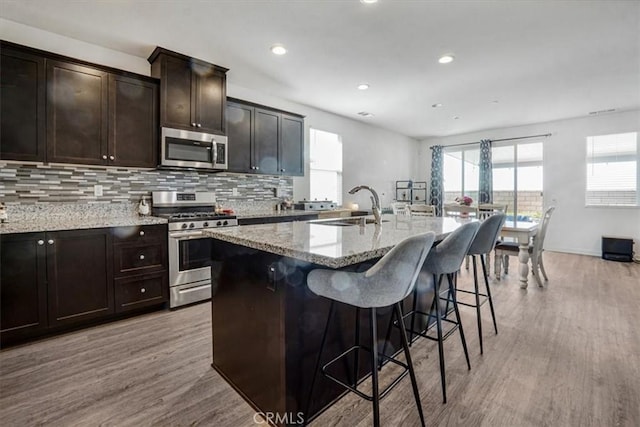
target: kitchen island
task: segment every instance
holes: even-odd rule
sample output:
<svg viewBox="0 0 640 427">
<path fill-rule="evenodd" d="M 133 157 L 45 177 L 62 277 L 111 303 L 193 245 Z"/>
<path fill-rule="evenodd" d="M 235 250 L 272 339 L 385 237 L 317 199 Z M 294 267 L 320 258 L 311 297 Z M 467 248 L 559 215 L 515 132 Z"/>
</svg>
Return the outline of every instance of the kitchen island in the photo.
<svg viewBox="0 0 640 427">
<path fill-rule="evenodd" d="M 432 230 L 440 240 L 468 220 L 384 215 L 380 226 L 370 223 L 373 218 L 349 218 L 244 226 L 203 231 L 212 238 L 213 252 L 212 277 L 213 287 L 212 310 L 213 366 L 258 412 L 278 414 L 277 425 L 294 424 L 302 418 L 311 420 L 345 393 L 344 389 L 319 375 L 310 403 L 308 396 L 314 368 L 330 302 L 311 293 L 306 286 L 306 275 L 314 268 L 328 268 L 349 271 L 364 271 L 403 239 Z M 368 340 L 368 316 L 364 312 L 357 321 L 355 307 L 338 305 L 323 355 L 323 364 L 355 343 L 356 322 L 364 340 Z M 351 383 L 368 375 L 371 367 L 365 354 L 361 354 L 359 361 L 347 360 L 332 373 Z M 378 331 L 386 333 L 392 310 L 380 309 L 378 317 Z M 432 293 L 427 289 L 419 290 L 419 305 L 424 308 L 430 304 Z M 398 332 L 391 335 L 388 354 L 394 353 L 401 347 Z M 405 302 L 405 307 L 410 307 L 413 301 L 410 295 Z"/>
</svg>

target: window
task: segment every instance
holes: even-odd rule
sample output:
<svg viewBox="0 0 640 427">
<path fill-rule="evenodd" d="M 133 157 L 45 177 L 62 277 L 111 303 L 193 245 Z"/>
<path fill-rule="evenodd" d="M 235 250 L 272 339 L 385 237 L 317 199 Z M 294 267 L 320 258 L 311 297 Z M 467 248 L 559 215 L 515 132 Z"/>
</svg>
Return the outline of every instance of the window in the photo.
<svg viewBox="0 0 640 427">
<path fill-rule="evenodd" d="M 636 206 L 640 204 L 638 198 L 638 190 L 640 179 L 640 175 L 638 171 L 638 136 L 637 132 L 587 137 L 586 206 Z"/>
<path fill-rule="evenodd" d="M 341 137 L 336 134 L 315 129 L 310 129 L 310 200 L 326 200 L 335 201 L 338 205 L 342 205 L 342 144 Z"/>
<path fill-rule="evenodd" d="M 508 205 L 507 214 L 509 218 L 515 218 L 519 220 L 536 220 L 541 218 L 543 207 L 543 142 L 521 142 L 519 143 L 494 143 L 492 147 L 493 202 Z"/>
<path fill-rule="evenodd" d="M 443 159 L 443 173 L 445 197 L 444 198 L 444 203 L 453 203 L 456 197 L 467 196 L 471 197 L 477 204 L 479 187 L 479 160 L 480 152 L 479 148 L 460 149 L 459 147 L 454 147 L 450 149 L 445 148 Z"/>
</svg>

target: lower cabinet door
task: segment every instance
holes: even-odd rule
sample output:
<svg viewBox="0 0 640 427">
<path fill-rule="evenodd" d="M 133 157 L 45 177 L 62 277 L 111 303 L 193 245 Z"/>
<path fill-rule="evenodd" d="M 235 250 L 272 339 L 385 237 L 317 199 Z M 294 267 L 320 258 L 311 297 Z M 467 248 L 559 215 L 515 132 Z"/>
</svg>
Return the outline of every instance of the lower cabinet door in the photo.
<svg viewBox="0 0 640 427">
<path fill-rule="evenodd" d="M 138 308 L 160 304 L 168 300 L 168 276 L 166 271 L 156 273 L 122 278 L 115 280 L 115 299 L 117 312 L 124 312 Z"/>
<path fill-rule="evenodd" d="M 53 327 L 84 322 L 114 313 L 113 272 L 113 254 L 111 242 L 111 234 L 109 229 L 91 229 L 53 232 L 46 233 L 49 320 L 49 326 Z"/>
<path fill-rule="evenodd" d="M 47 302 L 45 233 L 26 233 L 17 234 L 0 235 L 0 336 L 3 343 L 15 339 L 27 337 L 47 328 Z"/>
</svg>

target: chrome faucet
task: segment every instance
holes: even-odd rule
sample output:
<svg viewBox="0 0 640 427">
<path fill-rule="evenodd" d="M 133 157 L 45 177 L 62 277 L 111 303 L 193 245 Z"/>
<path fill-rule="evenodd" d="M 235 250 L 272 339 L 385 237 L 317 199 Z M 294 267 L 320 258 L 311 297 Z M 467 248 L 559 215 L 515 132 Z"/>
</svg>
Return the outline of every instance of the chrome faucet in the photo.
<svg viewBox="0 0 640 427">
<path fill-rule="evenodd" d="M 381 210 L 379 197 L 376 191 L 372 187 L 361 185 L 363 186 L 357 186 L 353 188 L 349 191 L 349 194 L 354 194 L 361 190 L 366 190 L 370 191 L 372 195 L 370 198 L 372 202 L 372 209 L 375 220 L 375 224 L 381 224 Z"/>
</svg>

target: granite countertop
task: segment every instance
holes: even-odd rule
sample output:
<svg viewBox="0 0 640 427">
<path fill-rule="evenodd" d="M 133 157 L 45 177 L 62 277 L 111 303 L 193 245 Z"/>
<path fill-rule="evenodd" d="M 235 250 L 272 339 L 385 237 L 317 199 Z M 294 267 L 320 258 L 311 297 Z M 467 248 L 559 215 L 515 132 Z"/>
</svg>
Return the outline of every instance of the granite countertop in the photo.
<svg viewBox="0 0 640 427">
<path fill-rule="evenodd" d="M 439 239 L 443 238 L 462 224 L 473 220 L 435 217 L 419 217 L 382 215 L 383 222 L 379 227 L 374 224 L 341 226 L 328 224 L 346 220 L 347 218 L 254 225 L 205 230 L 204 234 L 212 238 L 333 268 L 339 268 L 384 256 L 393 246 L 406 238 L 423 232 L 434 231 Z M 372 215 L 365 218 L 373 219 Z"/>
<path fill-rule="evenodd" d="M 242 212 L 235 214 L 238 219 L 257 218 L 285 217 L 294 216 L 308 216 L 317 215 L 319 211 L 299 210 L 283 210 L 279 211 L 271 210 L 260 211 L 248 212 L 244 213 Z"/>
<path fill-rule="evenodd" d="M 14 220 L 0 224 L 0 234 L 37 232 L 67 230 L 116 227 L 163 224 L 167 223 L 166 219 L 148 216 L 149 217 L 129 216 L 101 216 L 91 217 L 77 216 L 71 214 L 65 217 L 48 217 L 44 216 L 29 220 Z"/>
</svg>

